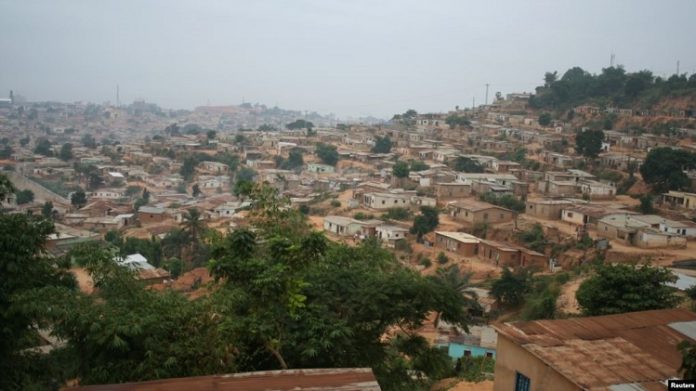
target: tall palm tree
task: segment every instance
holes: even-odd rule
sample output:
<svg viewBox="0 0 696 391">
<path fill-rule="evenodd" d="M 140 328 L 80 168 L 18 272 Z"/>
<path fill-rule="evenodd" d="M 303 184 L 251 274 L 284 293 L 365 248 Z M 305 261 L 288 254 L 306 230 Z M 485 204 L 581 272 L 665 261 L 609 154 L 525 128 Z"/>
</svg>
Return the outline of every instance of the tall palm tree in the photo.
<svg viewBox="0 0 696 391">
<path fill-rule="evenodd" d="M 480 309 L 480 305 L 478 302 L 478 296 L 476 292 L 471 289 L 471 284 L 470 280 L 473 273 L 461 273 L 458 265 L 452 265 L 446 268 L 439 268 L 435 277 L 440 283 L 451 288 L 462 295 L 467 312 Z M 442 314 L 439 311 L 434 322 L 435 327 L 437 327 L 439 323 Z"/>
<path fill-rule="evenodd" d="M 201 239 L 202 232 L 205 230 L 205 223 L 202 219 L 200 211 L 196 208 L 189 208 L 183 218 L 183 229 L 190 244 L 190 259 L 195 254 Z"/>
</svg>

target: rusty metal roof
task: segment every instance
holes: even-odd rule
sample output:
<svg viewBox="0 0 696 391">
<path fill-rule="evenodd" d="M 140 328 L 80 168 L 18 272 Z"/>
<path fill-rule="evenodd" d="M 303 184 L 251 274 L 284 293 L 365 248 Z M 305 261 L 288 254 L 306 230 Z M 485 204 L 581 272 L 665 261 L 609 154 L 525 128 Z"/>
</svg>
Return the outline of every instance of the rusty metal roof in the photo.
<svg viewBox="0 0 696 391">
<path fill-rule="evenodd" d="M 655 389 L 659 384 L 645 385 L 677 376 L 681 361 L 681 355 L 675 347 L 680 342 L 690 338 L 671 325 L 677 322 L 691 322 L 696 320 L 696 313 L 681 309 L 666 309 L 604 316 L 557 320 L 545 320 L 499 324 L 494 326 L 499 333 L 522 347 L 583 389 L 604 390 L 613 385 L 630 384 L 640 384 L 647 389 Z"/>
<path fill-rule="evenodd" d="M 370 368 L 349 368 L 347 369 L 309 369 L 251 372 L 226 375 L 205 376 L 167 379 L 133 383 L 85 386 L 73 388 L 64 388 L 63 391 L 157 391 L 161 390 L 176 391 L 188 391 L 192 390 L 213 391 L 300 391 L 304 390 L 321 391 L 377 391 L 381 390 Z"/>
</svg>

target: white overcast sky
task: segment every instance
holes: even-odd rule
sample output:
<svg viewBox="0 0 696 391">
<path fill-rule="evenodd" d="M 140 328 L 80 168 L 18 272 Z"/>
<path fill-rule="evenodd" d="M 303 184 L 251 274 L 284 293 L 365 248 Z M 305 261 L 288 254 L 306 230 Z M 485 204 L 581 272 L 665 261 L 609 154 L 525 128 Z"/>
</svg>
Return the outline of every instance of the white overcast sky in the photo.
<svg viewBox="0 0 696 391">
<path fill-rule="evenodd" d="M 628 71 L 649 69 L 662 76 L 675 73 L 677 60 L 681 60 L 681 72 L 696 73 L 696 1 L 617 0 L 549 1 L 454 1 L 306 0 L 44 0 L 0 0 L 0 96 L 6 96 L 11 88 L 32 100 L 115 102 L 116 84 L 120 85 L 122 103 L 141 98 L 169 108 L 190 108 L 206 104 L 219 105 L 258 102 L 292 109 L 311 110 L 343 116 L 386 116 L 412 108 L 421 111 L 442 111 L 484 100 L 486 82 L 490 84 L 490 98 L 497 92 L 530 91 L 541 82 L 545 71 L 563 71 L 575 65 L 595 73 L 608 66 L 611 52 Z"/>
</svg>

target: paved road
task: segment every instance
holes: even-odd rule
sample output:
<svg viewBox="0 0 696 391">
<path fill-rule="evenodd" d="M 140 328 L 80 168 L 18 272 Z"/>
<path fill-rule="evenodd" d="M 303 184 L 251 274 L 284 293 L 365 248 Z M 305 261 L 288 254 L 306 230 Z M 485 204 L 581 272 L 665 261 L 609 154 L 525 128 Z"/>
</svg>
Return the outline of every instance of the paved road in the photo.
<svg viewBox="0 0 696 391">
<path fill-rule="evenodd" d="M 16 188 L 23 190 L 27 189 L 33 192 L 37 200 L 50 201 L 55 205 L 60 205 L 67 209 L 71 208 L 71 204 L 68 199 L 57 194 L 17 172 L 6 172 L 6 173 Z"/>
</svg>

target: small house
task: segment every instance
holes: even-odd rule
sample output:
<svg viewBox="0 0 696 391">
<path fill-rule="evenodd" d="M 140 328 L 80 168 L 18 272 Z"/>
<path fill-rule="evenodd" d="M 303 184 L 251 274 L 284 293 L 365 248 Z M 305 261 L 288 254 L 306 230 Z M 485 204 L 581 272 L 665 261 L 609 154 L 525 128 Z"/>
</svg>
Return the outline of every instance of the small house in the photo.
<svg viewBox="0 0 696 391">
<path fill-rule="evenodd" d="M 489 223 L 493 224 L 500 223 L 509 222 L 514 219 L 514 212 L 510 210 L 494 205 L 488 203 L 470 200 L 464 201 L 456 201 L 448 203 L 448 208 L 450 212 L 450 216 L 456 220 L 468 223 L 472 225 L 482 223 Z"/>
</svg>

